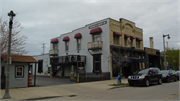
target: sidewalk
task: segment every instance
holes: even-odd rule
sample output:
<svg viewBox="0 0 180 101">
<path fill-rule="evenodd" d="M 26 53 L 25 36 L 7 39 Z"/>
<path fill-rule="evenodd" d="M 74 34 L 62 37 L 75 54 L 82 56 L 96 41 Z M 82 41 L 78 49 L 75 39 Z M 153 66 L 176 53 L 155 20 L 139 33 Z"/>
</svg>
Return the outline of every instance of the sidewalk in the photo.
<svg viewBox="0 0 180 101">
<path fill-rule="evenodd" d="M 9 90 L 10 96 L 13 98 L 9 99 L 0 99 L 3 100 L 22 100 L 36 98 L 48 97 L 63 96 L 68 96 L 77 95 L 78 93 L 87 92 L 87 90 L 91 90 L 91 91 L 95 90 L 104 89 L 104 90 L 112 88 L 113 87 L 108 85 L 112 84 L 117 83 L 116 80 L 107 80 L 103 81 L 98 81 L 92 82 L 78 83 L 62 85 L 45 86 L 43 87 L 35 87 L 19 88 L 13 88 Z M 122 83 L 128 83 L 127 79 L 122 79 Z M 1 98 L 3 97 L 5 90 L 1 90 Z"/>
</svg>

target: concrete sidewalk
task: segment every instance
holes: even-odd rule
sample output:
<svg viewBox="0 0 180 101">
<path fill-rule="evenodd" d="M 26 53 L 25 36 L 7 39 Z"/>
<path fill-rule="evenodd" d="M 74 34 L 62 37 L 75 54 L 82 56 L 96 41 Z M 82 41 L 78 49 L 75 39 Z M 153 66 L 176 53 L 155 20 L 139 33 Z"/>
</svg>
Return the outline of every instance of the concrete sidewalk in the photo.
<svg viewBox="0 0 180 101">
<path fill-rule="evenodd" d="M 92 91 L 94 90 L 105 89 L 103 90 L 109 89 L 114 87 L 112 86 L 108 86 L 111 84 L 117 83 L 116 80 L 106 80 L 104 81 L 97 81 L 93 82 L 77 83 L 72 84 L 58 85 L 49 86 L 39 87 L 35 87 L 19 88 L 14 88 L 9 90 L 10 96 L 13 98 L 9 99 L 0 99 L 3 100 L 23 100 L 37 98 L 49 97 L 68 96 L 77 95 L 79 93 L 86 92 L 87 90 L 87 89 Z M 1 98 L 2 98 L 5 92 L 5 90 L 1 90 Z M 122 79 L 122 83 L 128 83 L 127 79 Z"/>
</svg>

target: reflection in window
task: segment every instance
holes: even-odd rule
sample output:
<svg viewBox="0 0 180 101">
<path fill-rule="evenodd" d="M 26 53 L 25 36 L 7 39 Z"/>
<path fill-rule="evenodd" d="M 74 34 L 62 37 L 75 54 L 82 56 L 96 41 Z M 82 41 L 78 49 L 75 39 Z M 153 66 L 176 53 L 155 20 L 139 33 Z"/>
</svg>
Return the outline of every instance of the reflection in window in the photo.
<svg viewBox="0 0 180 101">
<path fill-rule="evenodd" d="M 24 67 L 22 66 L 16 66 L 15 75 L 16 78 L 23 78 L 24 76 L 24 71 L 23 73 L 24 69 L 23 71 Z"/>
</svg>

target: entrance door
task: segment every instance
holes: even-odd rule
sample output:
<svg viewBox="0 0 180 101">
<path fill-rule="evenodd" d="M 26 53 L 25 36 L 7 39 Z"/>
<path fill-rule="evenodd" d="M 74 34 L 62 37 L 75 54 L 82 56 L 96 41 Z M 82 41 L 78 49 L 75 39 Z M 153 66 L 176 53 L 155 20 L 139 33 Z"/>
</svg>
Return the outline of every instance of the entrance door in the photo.
<svg viewBox="0 0 180 101">
<path fill-rule="evenodd" d="M 6 81 L 5 77 L 6 79 L 5 74 L 5 66 L 2 66 L 1 71 L 1 89 L 5 89 L 5 81 L 6 83 L 5 79 Z"/>
</svg>

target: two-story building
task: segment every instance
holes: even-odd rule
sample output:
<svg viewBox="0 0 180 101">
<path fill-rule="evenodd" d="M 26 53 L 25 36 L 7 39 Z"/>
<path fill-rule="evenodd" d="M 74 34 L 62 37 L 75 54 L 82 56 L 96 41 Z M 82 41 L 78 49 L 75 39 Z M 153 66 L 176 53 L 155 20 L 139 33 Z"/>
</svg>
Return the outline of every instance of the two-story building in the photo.
<svg viewBox="0 0 180 101">
<path fill-rule="evenodd" d="M 89 24 L 88 24 L 81 28 L 74 30 L 71 32 L 63 34 L 50 40 L 50 49 L 49 53 L 50 57 L 50 63 L 52 67 L 51 75 L 66 76 L 70 77 L 71 76 L 77 77 L 77 61 L 81 61 L 85 63 L 85 77 L 98 77 L 96 78 L 103 76 L 100 74 L 105 74 L 111 78 L 116 77 L 119 71 L 121 66 L 123 66 L 122 71 L 123 76 L 126 77 L 131 74 L 136 70 L 141 68 L 145 68 L 144 59 L 145 52 L 143 46 L 143 30 L 136 27 L 134 22 L 122 18 L 118 21 L 114 20 L 110 18 L 108 18 Z"/>
</svg>

